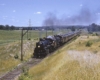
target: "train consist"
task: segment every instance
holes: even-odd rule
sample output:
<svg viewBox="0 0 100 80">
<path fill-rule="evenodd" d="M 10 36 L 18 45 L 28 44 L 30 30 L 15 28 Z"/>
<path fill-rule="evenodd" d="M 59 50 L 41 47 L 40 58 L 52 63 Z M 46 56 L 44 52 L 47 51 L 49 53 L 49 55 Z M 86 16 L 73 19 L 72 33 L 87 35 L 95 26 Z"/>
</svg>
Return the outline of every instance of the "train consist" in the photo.
<svg viewBox="0 0 100 80">
<path fill-rule="evenodd" d="M 33 55 L 35 58 L 44 57 L 55 50 L 59 47 L 66 43 L 67 42 L 75 37 L 80 35 L 80 31 L 76 31 L 78 32 L 74 32 L 67 34 L 59 35 L 49 36 L 45 38 L 41 38 L 39 41 L 39 42 L 36 43 L 36 47 L 35 47 Z"/>
</svg>

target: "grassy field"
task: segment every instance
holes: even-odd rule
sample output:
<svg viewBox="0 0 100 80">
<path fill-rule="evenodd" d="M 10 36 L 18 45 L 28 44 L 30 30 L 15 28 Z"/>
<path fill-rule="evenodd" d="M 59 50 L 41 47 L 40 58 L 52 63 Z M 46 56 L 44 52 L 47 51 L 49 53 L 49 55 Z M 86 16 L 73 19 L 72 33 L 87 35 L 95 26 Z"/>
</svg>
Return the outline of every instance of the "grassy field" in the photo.
<svg viewBox="0 0 100 80">
<path fill-rule="evenodd" d="M 20 41 L 21 37 L 21 30 L 0 30 L 0 45 L 7 44 L 11 42 L 13 42 Z M 40 36 L 42 38 L 46 36 L 46 31 L 30 30 L 32 31 L 29 31 L 28 35 L 30 39 L 31 38 L 32 40 L 36 39 L 37 40 Z M 69 32 L 69 30 L 57 30 L 53 32 L 53 35 L 56 34 Z M 47 34 L 48 35 L 52 35 L 52 31 L 48 31 Z M 27 33 L 24 37 L 24 40 L 27 40 Z M 23 31 L 26 32 L 26 30 Z M 31 32 L 31 37 L 30 35 Z"/>
<path fill-rule="evenodd" d="M 0 30 L 0 45 L 12 42 L 19 41 L 20 41 L 21 37 L 21 31 L 19 30 L 8 31 L 4 30 Z M 37 31 L 31 30 L 33 31 L 29 31 L 28 35 L 30 39 L 30 32 L 31 34 L 31 39 L 35 39 L 39 38 L 40 32 L 38 31 Z M 45 32 L 41 32 L 42 33 L 41 37 L 44 37 L 45 36 Z M 27 33 L 24 37 L 24 40 L 27 40 Z M 51 34 L 51 31 L 49 31 L 48 34 Z M 24 32 L 26 32 L 25 30 Z"/>
<path fill-rule="evenodd" d="M 11 70 L 21 63 L 23 63 L 20 61 L 21 47 L 21 39 L 20 41 L 21 37 L 21 31 L 19 30 L 11 30 L 13 31 L 9 30 L 0 30 L 0 76 L 4 74 L 6 72 Z M 33 53 L 36 41 L 38 41 L 39 37 L 39 36 L 44 37 L 45 37 L 45 31 L 39 32 L 41 31 L 37 31 L 34 30 L 30 31 L 29 30 L 29 35 L 31 32 L 31 40 L 27 40 L 27 33 L 24 37 L 24 45 L 23 43 L 24 48 L 23 52 L 24 56 L 24 60 L 23 62 L 27 61 L 30 57 L 31 59 L 31 57 Z M 54 34 L 60 33 L 62 31 L 55 31 Z M 48 31 L 48 35 L 50 35 L 53 33 L 50 31 Z M 18 57 L 16 60 L 16 56 Z"/>
<path fill-rule="evenodd" d="M 51 56 L 47 57 L 39 64 L 29 70 L 27 75 L 23 74 L 20 76 L 18 80 L 100 80 L 100 37 L 96 36 L 81 36 L 74 41 L 69 44 L 67 44 L 62 48 L 58 50 L 53 54 Z M 91 45 L 87 45 L 88 42 L 91 42 Z"/>
</svg>

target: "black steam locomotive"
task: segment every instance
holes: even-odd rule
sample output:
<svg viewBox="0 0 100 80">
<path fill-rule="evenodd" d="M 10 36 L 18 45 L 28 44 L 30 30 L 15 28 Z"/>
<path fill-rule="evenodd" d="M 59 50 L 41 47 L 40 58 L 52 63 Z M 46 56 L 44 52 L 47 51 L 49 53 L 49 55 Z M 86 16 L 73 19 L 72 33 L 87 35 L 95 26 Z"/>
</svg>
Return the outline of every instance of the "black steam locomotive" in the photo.
<svg viewBox="0 0 100 80">
<path fill-rule="evenodd" d="M 35 47 L 33 55 L 35 58 L 44 57 L 55 50 L 59 47 L 73 38 L 80 35 L 80 31 L 76 31 L 78 32 L 73 32 L 68 34 L 60 35 L 49 36 L 45 38 L 40 38 L 39 42 L 36 43 L 36 47 Z"/>
</svg>

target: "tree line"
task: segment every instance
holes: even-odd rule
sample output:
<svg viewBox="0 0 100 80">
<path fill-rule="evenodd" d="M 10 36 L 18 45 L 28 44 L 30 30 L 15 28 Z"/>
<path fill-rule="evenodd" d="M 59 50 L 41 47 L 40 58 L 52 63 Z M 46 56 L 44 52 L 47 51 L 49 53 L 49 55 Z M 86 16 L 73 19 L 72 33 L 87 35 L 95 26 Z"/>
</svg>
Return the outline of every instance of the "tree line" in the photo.
<svg viewBox="0 0 100 80">
<path fill-rule="evenodd" d="M 91 24 L 91 25 L 87 27 L 88 31 L 91 32 L 99 32 L 100 30 L 100 25 L 98 25 L 94 23 Z"/>
<path fill-rule="evenodd" d="M 15 30 L 15 26 L 11 25 L 12 26 L 6 25 L 0 25 L 0 30 Z"/>
<path fill-rule="evenodd" d="M 100 31 L 100 25 L 98 25 L 94 23 L 90 24 L 92 25 L 84 26 L 79 26 L 75 25 L 71 26 L 53 26 L 55 25 L 51 26 L 53 25 L 49 26 L 51 25 L 47 26 L 43 26 L 37 27 L 36 26 L 32 27 L 19 27 L 11 25 L 12 26 L 6 25 L 0 25 L 0 30 L 20 30 L 21 28 L 25 30 L 39 30 L 44 29 L 49 30 L 53 30 L 57 28 L 62 29 L 72 29 L 70 30 L 75 31 L 76 28 L 77 30 L 86 28 L 89 32 L 96 32 Z"/>
</svg>

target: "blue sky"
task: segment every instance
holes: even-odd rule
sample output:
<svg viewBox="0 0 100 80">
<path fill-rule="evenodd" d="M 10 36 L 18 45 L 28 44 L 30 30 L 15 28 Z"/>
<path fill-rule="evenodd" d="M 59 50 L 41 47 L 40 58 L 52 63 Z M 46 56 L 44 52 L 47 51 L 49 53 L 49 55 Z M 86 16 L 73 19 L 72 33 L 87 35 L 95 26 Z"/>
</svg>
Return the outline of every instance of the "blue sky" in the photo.
<svg viewBox="0 0 100 80">
<path fill-rule="evenodd" d="M 9 24 L 7 25 L 23 26 L 28 26 L 29 24 L 29 19 L 31 19 L 31 25 L 34 26 L 41 26 L 48 12 L 52 12 L 56 14 L 58 18 L 62 17 L 62 15 L 65 15 L 69 17 L 70 16 L 72 16 L 79 13 L 79 12 L 82 8 L 86 7 L 95 13 L 93 14 L 98 16 L 98 19 L 100 16 L 100 0 L 0 0 L 0 24 L 4 25 Z M 95 22 L 97 23 L 100 23 L 100 19 L 99 19 Z"/>
</svg>

